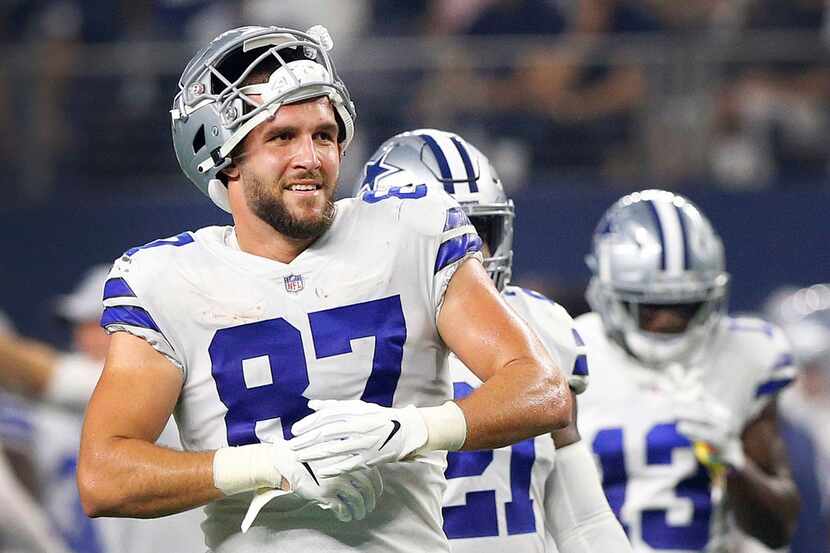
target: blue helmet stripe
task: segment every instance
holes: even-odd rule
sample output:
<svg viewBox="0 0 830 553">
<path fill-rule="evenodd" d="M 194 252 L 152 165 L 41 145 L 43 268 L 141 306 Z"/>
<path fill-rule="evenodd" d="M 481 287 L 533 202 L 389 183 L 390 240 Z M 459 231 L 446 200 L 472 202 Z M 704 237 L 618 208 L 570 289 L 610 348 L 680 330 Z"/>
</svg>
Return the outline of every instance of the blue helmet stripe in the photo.
<svg viewBox="0 0 830 553">
<path fill-rule="evenodd" d="M 689 270 L 691 267 L 689 248 L 688 232 L 684 216 L 680 207 L 674 205 L 681 229 L 683 245 L 683 266 L 684 270 Z"/>
<path fill-rule="evenodd" d="M 444 187 L 447 193 L 452 194 L 456 193 L 451 172 L 447 159 L 442 149 L 435 140 L 434 138 L 425 134 L 420 136 L 432 152 L 438 163 Z"/>
<path fill-rule="evenodd" d="M 469 187 L 471 193 L 477 193 L 478 191 L 475 172 L 472 163 L 471 159 L 464 145 L 455 137 L 451 137 L 451 140 L 458 151 L 466 170 Z"/>
<path fill-rule="evenodd" d="M 665 271 L 667 266 L 666 261 L 666 245 L 662 223 L 658 214 L 656 206 L 653 200 L 648 200 L 646 203 L 649 207 L 654 219 L 661 246 L 661 270 Z"/>
</svg>

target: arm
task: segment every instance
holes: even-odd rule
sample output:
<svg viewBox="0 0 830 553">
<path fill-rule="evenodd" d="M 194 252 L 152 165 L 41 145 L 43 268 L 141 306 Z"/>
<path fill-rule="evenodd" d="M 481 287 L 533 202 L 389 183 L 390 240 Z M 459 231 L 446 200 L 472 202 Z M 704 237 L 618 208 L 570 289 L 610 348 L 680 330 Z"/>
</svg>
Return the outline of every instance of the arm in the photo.
<svg viewBox="0 0 830 553">
<path fill-rule="evenodd" d="M 381 493 L 382 484 L 377 473 L 358 474 L 350 478 L 333 478 L 321 484 L 285 445 L 260 443 L 203 452 L 185 452 L 168 449 L 155 444 L 174 408 L 182 385 L 181 373 L 171 362 L 142 339 L 119 331 L 113 337 L 103 375 L 89 404 L 82 434 L 78 471 L 78 485 L 84 510 L 90 516 L 115 516 L 145 518 L 169 515 L 194 508 L 228 495 L 265 488 L 294 492 L 303 499 L 331 508 L 339 520 L 363 519 L 375 506 L 375 497 Z"/>
<path fill-rule="evenodd" d="M 577 427 L 577 400 L 573 397 L 573 422 L 565 428 L 555 431 L 552 435 L 557 450 L 554 469 L 546 484 L 544 508 L 549 529 L 559 550 L 563 553 L 588 553 L 610 551 L 625 553 L 631 551 L 631 547 L 621 526 L 611 511 L 601 485 L 592 455 L 581 440 Z"/>
<path fill-rule="evenodd" d="M 450 281 L 438 319 L 439 333 L 449 347 L 485 384 L 457 403 L 466 418 L 467 433 L 463 450 L 494 449 L 570 425 L 572 402 L 566 379 L 552 361 L 544 347 L 521 319 L 503 301 L 479 261 L 469 260 L 462 264 Z"/>
<path fill-rule="evenodd" d="M 222 496 L 222 492 L 213 485 L 213 452 L 179 452 L 155 445 L 155 441 L 163 429 L 173 410 L 182 385 L 181 373 L 172 363 L 143 340 L 121 331 L 113 335 L 103 374 L 89 404 L 82 434 L 78 471 L 78 484 L 83 506 L 88 516 L 119 516 L 150 517 L 171 514 L 199 506 Z"/>
<path fill-rule="evenodd" d="M 45 391 L 53 376 L 58 357 L 58 353 L 50 347 L 35 341 L 7 335 L 0 335 L 0 386 L 32 398 L 40 397 Z"/>
<path fill-rule="evenodd" d="M 13 469 L 8 463 L 2 448 L 0 448 L 0 502 L 3 506 L 3 515 L 0 519 L 0 535 L 13 536 L 29 551 L 40 553 L 62 553 L 66 551 L 54 534 L 53 528 L 45 514 L 15 476 Z"/>
<path fill-rule="evenodd" d="M 727 472 L 727 493 L 738 523 L 742 529 L 771 548 L 780 548 L 788 543 L 794 530 L 799 509 L 799 498 L 790 474 L 784 446 L 777 430 L 777 402 L 772 400 L 764 409 L 759 416 L 746 427 L 741 437 L 747 461 L 741 469 L 733 468 Z"/>
</svg>

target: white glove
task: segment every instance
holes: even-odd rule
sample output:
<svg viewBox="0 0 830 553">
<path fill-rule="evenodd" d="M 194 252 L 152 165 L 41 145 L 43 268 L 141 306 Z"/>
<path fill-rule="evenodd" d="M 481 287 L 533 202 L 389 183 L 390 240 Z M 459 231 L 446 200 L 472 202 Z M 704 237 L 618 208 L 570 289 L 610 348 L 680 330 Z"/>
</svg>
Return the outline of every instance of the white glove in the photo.
<svg viewBox="0 0 830 553">
<path fill-rule="evenodd" d="M 227 495 L 250 490 L 262 490 L 252 503 L 243 523 L 243 532 L 252 523 L 257 514 L 271 499 L 288 494 L 293 494 L 324 509 L 331 509 L 337 519 L 346 522 L 354 519 L 361 520 L 375 508 L 377 498 L 384 490 L 378 469 L 369 469 L 334 478 L 321 478 L 310 463 L 300 461 L 285 442 L 277 442 L 219 449 L 214 459 L 214 484 Z"/>
<path fill-rule="evenodd" d="M 678 418 L 677 430 L 695 444 L 696 457 L 706 466 L 728 465 L 738 469 L 744 468 L 745 460 L 740 434 L 739 422 L 731 411 L 715 397 L 704 390 L 701 385 L 685 391 L 675 400 L 675 413 Z M 701 443 L 709 447 L 700 447 Z"/>
<path fill-rule="evenodd" d="M 384 463 L 404 460 L 426 444 L 429 434 L 424 418 L 416 407 L 389 408 L 357 400 L 311 400 L 307 405 L 316 412 L 293 424 L 292 431 L 296 437 L 288 442 L 300 462 L 312 462 L 319 477 L 325 478 Z"/>
<path fill-rule="evenodd" d="M 325 509 L 331 509 L 338 520 L 345 522 L 364 519 L 366 515 L 374 510 L 377 497 L 382 493 L 383 487 L 379 471 L 374 468 L 358 471 L 338 477 L 326 478 L 319 476 L 311 463 L 298 460 L 294 452 L 284 444 L 280 444 L 279 453 L 275 457 L 275 464 L 289 484 L 289 490 L 276 490 L 295 494 L 300 497 Z M 276 497 L 283 494 L 277 493 L 271 496 Z"/>
</svg>

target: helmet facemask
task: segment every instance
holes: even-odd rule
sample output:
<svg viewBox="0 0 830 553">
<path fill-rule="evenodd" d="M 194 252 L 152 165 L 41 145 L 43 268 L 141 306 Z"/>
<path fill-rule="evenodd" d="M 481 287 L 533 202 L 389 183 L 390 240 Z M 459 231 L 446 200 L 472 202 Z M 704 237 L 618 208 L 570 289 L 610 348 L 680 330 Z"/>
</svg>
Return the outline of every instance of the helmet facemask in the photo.
<svg viewBox="0 0 830 553">
<path fill-rule="evenodd" d="M 319 97 L 327 97 L 331 102 L 339 126 L 338 141 L 344 151 L 353 137 L 355 112 L 347 90 L 337 74 L 328 52 L 333 44 L 324 28 L 317 26 L 306 33 L 277 27 L 245 27 L 229 31 L 218 37 L 206 48 L 193 58 L 182 75 L 172 111 L 174 144 L 178 160 L 186 175 L 219 206 L 228 211 L 227 191 L 220 178 L 220 172 L 231 163 L 230 154 L 252 129 L 275 114 L 281 106 Z M 250 76 L 267 68 L 269 75 L 263 82 L 248 84 Z"/>
<path fill-rule="evenodd" d="M 486 247 L 483 263 L 485 269 L 500 292 L 510 281 L 512 270 L 512 243 L 514 211 L 512 200 L 506 203 L 486 205 L 478 204 L 461 204 L 461 208 L 467 215 Z"/>
</svg>

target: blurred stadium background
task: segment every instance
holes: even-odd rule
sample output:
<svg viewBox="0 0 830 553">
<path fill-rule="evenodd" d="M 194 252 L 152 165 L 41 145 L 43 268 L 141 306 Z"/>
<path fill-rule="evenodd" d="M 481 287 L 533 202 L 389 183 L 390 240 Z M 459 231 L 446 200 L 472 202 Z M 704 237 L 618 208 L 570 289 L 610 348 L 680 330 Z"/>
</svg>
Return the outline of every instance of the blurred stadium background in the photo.
<svg viewBox="0 0 830 553">
<path fill-rule="evenodd" d="M 0 162 L 4 168 L 0 242 L 4 256 L 0 278 L 0 305 L 21 333 L 66 345 L 69 339 L 52 320 L 52 297 L 71 288 L 90 265 L 115 258 L 128 247 L 204 225 L 226 223 L 230 219 L 199 194 L 178 170 L 171 143 L 168 112 L 180 70 L 200 44 L 224 29 L 241 24 L 326 25 L 335 39 L 335 58 L 358 108 L 357 135 L 342 172 L 341 195 L 350 194 L 366 158 L 386 138 L 407 128 L 434 127 L 458 132 L 479 146 L 494 162 L 516 203 L 518 216 L 514 282 L 541 290 L 577 314 L 586 308 L 581 296 L 589 274 L 582 260 L 600 214 L 621 194 L 648 186 L 679 191 L 699 204 L 723 236 L 733 280 L 732 309 L 757 311 L 776 288 L 830 281 L 830 4 L 824 0 L 371 0 L 4 0 L 0 5 Z"/>
</svg>

